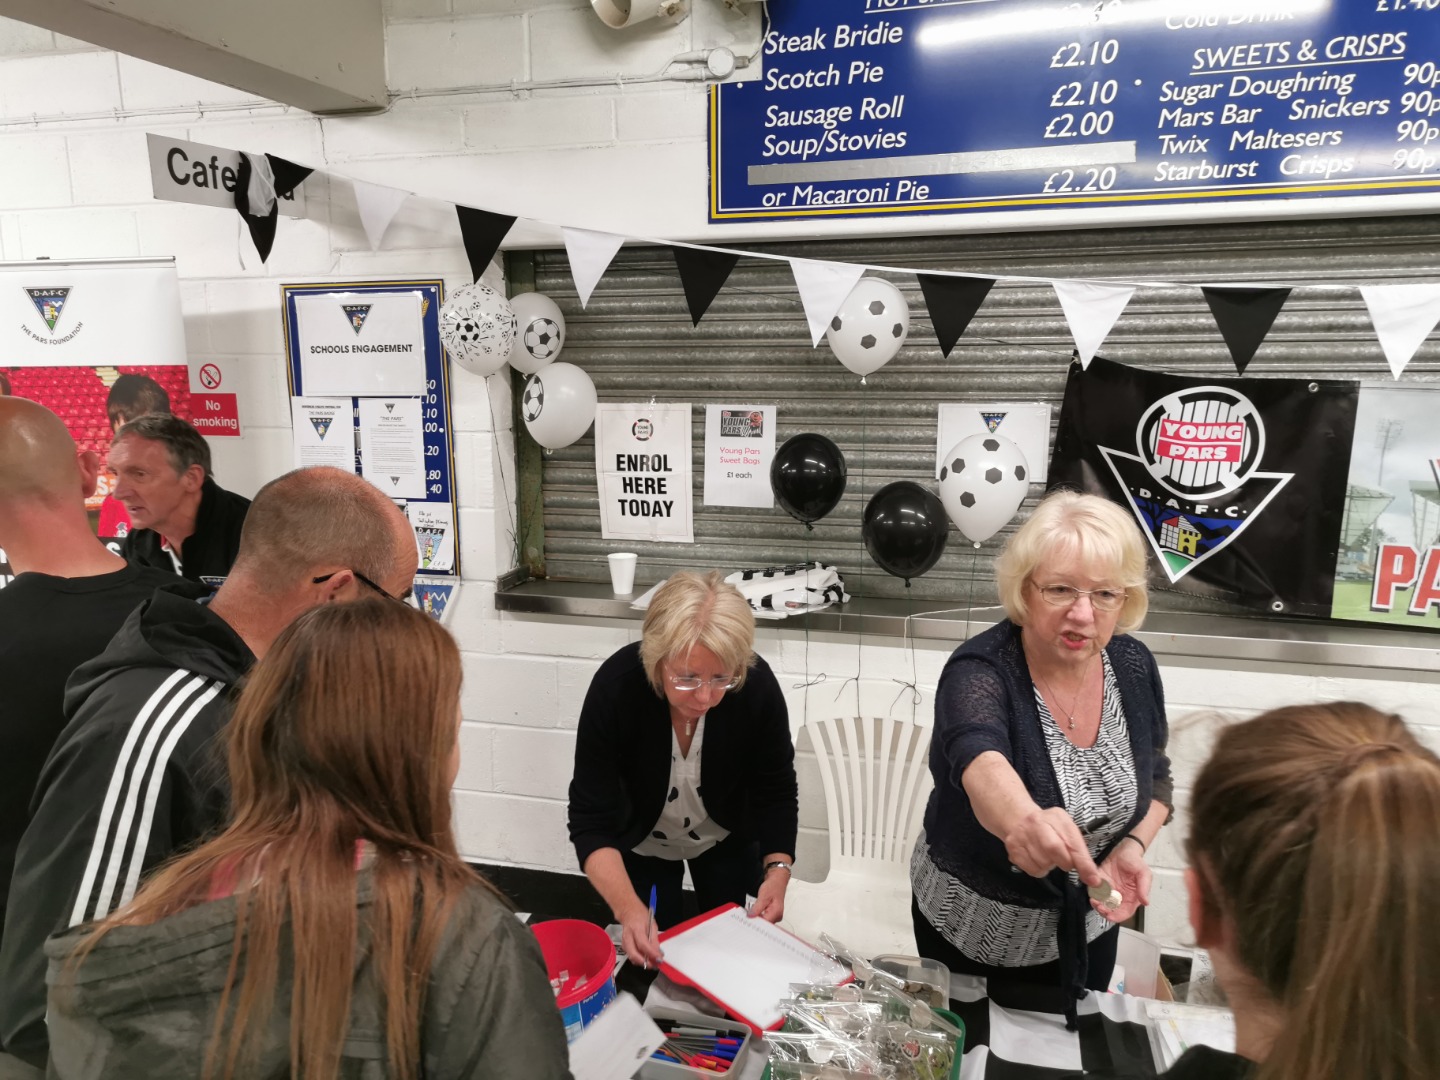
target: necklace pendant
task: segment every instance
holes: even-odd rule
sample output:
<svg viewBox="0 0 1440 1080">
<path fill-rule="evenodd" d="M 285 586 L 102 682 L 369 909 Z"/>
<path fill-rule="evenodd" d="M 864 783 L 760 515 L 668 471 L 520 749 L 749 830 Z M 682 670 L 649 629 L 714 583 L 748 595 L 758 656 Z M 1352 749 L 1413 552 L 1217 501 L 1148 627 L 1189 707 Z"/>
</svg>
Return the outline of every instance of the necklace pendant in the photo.
<svg viewBox="0 0 1440 1080">
<path fill-rule="evenodd" d="M 685 730 L 686 737 L 690 737 L 692 733 L 693 725 L 693 721 L 687 719 Z"/>
<path fill-rule="evenodd" d="M 1075 722 L 1072 715 L 1068 721 L 1069 730 L 1073 731 L 1075 728 Z"/>
</svg>

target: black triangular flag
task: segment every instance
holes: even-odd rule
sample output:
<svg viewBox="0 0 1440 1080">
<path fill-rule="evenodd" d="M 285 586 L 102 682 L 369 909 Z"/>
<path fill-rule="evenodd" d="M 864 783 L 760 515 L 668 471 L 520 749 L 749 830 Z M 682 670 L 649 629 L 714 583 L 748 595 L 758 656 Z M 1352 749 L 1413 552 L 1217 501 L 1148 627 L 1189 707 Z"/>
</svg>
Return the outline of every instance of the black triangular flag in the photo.
<svg viewBox="0 0 1440 1080">
<path fill-rule="evenodd" d="M 1202 287 L 1202 290 L 1239 373 L 1243 375 L 1291 292 L 1289 288 Z"/>
<path fill-rule="evenodd" d="M 235 191 L 235 205 L 247 227 L 263 265 L 271 252 L 276 232 L 278 208 L 272 204 L 269 213 L 263 216 L 253 215 L 250 211 L 249 189 L 253 171 L 252 159 L 248 154 L 240 152 Z"/>
<path fill-rule="evenodd" d="M 917 274 L 929 315 L 943 354 L 947 358 L 995 283 L 994 279 L 925 274 Z"/>
<path fill-rule="evenodd" d="M 516 220 L 514 216 L 504 215 L 456 204 L 456 208 L 467 258 L 470 264 L 473 280 L 478 281 L 488 267 L 496 252 Z"/>
<path fill-rule="evenodd" d="M 266 157 L 270 163 L 274 180 L 274 185 L 277 197 L 283 198 L 289 195 L 313 172 L 312 168 L 299 165 L 282 158 L 266 153 Z"/>
<path fill-rule="evenodd" d="M 235 204 L 247 226 L 262 262 L 266 262 L 273 247 L 278 219 L 278 203 L 272 205 L 267 214 L 259 215 L 251 213 L 249 190 L 254 168 L 251 156 L 241 152 L 235 194 Z M 265 154 L 277 200 L 289 195 L 312 173 L 312 169 L 269 154 Z"/>
<path fill-rule="evenodd" d="M 739 253 L 675 246 L 672 248 L 692 319 L 692 324 L 697 326 L 739 260 Z"/>
</svg>

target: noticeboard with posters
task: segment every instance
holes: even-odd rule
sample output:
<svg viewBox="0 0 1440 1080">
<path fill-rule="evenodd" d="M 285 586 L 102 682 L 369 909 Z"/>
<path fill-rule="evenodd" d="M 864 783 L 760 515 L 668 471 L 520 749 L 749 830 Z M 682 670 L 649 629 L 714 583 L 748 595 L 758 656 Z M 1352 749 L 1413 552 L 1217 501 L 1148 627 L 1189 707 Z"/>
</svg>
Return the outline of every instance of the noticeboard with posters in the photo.
<svg viewBox="0 0 1440 1080">
<path fill-rule="evenodd" d="M 415 533 L 420 571 L 414 590 L 416 606 L 443 620 L 458 593 L 460 572 L 459 514 L 455 501 L 452 424 L 446 356 L 439 337 L 439 311 L 444 299 L 441 280 L 282 285 L 282 303 L 297 464 L 326 464 L 352 469 L 388 494 L 406 514 Z"/>
</svg>

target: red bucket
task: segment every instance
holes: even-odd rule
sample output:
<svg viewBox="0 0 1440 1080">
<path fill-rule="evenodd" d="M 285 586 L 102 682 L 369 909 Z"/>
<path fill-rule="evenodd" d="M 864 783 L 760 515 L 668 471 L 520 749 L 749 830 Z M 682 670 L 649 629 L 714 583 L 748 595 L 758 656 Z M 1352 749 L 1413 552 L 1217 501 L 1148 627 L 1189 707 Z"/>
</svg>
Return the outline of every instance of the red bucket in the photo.
<svg viewBox="0 0 1440 1080">
<path fill-rule="evenodd" d="M 614 999 L 616 993 L 613 976 L 617 958 L 616 948 L 605 930 L 588 921 L 561 919 L 536 924 L 532 929 L 540 945 L 551 983 L 564 977 L 565 983 L 556 999 L 566 1030 L 567 1041 L 573 1042 L 584 1028 Z"/>
</svg>

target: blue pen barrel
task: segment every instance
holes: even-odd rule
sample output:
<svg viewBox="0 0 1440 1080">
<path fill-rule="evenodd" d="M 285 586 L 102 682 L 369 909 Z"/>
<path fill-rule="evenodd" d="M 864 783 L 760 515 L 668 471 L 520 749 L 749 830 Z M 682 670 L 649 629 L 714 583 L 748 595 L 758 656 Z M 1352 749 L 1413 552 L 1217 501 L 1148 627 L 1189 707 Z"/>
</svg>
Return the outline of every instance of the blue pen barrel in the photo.
<svg viewBox="0 0 1440 1080">
<path fill-rule="evenodd" d="M 565 972 L 568 989 L 563 987 L 556 1000 L 565 1026 L 567 1041 L 571 1042 L 615 999 L 616 991 L 613 976 L 617 958 L 615 946 L 603 929 L 586 921 L 561 919 L 536 924 L 532 929 L 540 945 L 550 980 L 557 980 Z"/>
</svg>

